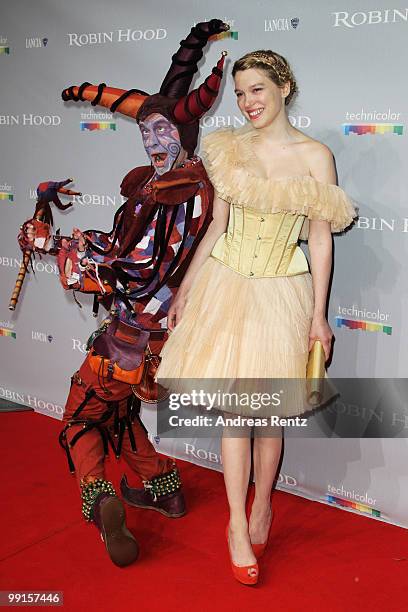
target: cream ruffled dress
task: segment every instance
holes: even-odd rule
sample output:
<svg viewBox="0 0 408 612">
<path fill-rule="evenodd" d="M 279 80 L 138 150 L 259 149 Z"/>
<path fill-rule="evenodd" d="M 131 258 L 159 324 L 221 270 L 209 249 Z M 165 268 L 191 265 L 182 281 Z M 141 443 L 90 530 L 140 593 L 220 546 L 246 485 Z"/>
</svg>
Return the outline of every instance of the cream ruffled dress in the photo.
<svg viewBox="0 0 408 612">
<path fill-rule="evenodd" d="M 161 352 L 162 361 L 155 378 L 160 382 L 171 379 L 171 391 L 189 391 L 181 379 L 255 379 L 292 378 L 305 380 L 308 355 L 308 339 L 313 311 L 313 287 L 306 259 L 298 244 L 299 239 L 307 239 L 309 218 L 330 221 L 332 232 L 340 232 L 350 225 L 356 215 L 355 206 L 339 186 L 321 183 L 309 176 L 270 179 L 262 178 L 251 146 L 257 132 L 251 125 L 240 129 L 226 128 L 212 133 L 203 140 L 203 160 L 209 177 L 218 195 L 230 204 L 230 216 L 227 230 L 216 243 L 211 255 L 201 267 L 190 289 L 182 318 L 168 339 Z M 273 412 L 279 416 L 300 414 L 310 409 L 304 402 L 304 389 L 297 389 Z M 230 412 L 247 415 L 247 410 L 238 408 Z"/>
</svg>

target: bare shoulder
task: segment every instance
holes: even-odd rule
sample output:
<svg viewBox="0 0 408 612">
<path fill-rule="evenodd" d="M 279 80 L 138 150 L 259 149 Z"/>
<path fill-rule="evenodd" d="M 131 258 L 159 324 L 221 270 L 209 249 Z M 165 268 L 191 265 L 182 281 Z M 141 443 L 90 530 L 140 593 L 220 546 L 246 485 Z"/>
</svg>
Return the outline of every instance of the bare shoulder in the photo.
<svg viewBox="0 0 408 612">
<path fill-rule="evenodd" d="M 306 155 L 310 155 L 311 157 L 321 159 L 321 160 L 333 157 L 333 153 L 328 146 L 317 140 L 307 136 L 303 134 L 304 139 L 298 143 L 303 148 Z"/>
<path fill-rule="evenodd" d="M 330 148 L 316 139 L 308 138 L 301 143 L 305 161 L 307 162 L 311 176 L 322 182 L 333 183 L 335 184 L 337 179 L 333 154 Z"/>
</svg>

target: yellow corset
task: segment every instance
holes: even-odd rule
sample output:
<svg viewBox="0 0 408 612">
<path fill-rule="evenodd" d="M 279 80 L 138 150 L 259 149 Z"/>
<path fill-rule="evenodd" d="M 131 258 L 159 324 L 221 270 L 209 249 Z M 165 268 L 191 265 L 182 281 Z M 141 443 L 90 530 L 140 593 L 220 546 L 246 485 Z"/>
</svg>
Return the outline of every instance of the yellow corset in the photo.
<svg viewBox="0 0 408 612">
<path fill-rule="evenodd" d="M 302 250 L 298 245 L 298 239 L 306 216 L 293 213 L 282 212 L 274 213 L 263 213 L 249 208 L 231 204 L 230 209 L 230 216 L 227 231 L 219 237 L 210 255 L 242 275 L 255 278 L 298 275 L 309 271 L 308 262 Z"/>
</svg>

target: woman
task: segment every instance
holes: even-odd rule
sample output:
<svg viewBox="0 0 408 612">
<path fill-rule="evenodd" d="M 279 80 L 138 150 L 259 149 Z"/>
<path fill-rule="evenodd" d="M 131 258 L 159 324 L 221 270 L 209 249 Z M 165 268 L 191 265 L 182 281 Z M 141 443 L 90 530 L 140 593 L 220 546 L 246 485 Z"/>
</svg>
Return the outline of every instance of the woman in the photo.
<svg viewBox="0 0 408 612">
<path fill-rule="evenodd" d="M 297 90 L 295 78 L 286 59 L 273 51 L 255 51 L 234 62 L 233 73 L 238 106 L 248 123 L 244 128 L 219 130 L 204 139 L 204 163 L 215 190 L 213 219 L 193 259 L 169 311 L 168 326 L 172 333 L 162 352 L 162 361 L 157 374 L 157 379 L 202 378 L 285 378 L 305 379 L 308 354 L 315 341 L 321 340 L 327 360 L 331 351 L 332 332 L 326 318 L 326 303 L 332 264 L 332 232 L 342 231 L 356 216 L 352 203 L 336 183 L 336 173 L 332 154 L 328 147 L 304 134 L 289 123 L 285 110 Z M 279 434 L 254 437 L 254 454 L 255 496 L 248 524 L 245 509 L 251 461 L 250 437 L 222 437 L 222 452 L 226 490 L 230 509 L 230 520 L 227 535 L 233 572 L 238 581 L 254 585 L 259 577 L 257 559 L 265 549 L 272 518 L 270 496 L 281 452 L 282 436 L 280 427 Z M 308 270 L 307 260 L 297 244 L 299 238 L 308 239 L 312 274 Z M 283 407 L 285 415 L 299 414 L 307 410 L 302 403 Z"/>
</svg>

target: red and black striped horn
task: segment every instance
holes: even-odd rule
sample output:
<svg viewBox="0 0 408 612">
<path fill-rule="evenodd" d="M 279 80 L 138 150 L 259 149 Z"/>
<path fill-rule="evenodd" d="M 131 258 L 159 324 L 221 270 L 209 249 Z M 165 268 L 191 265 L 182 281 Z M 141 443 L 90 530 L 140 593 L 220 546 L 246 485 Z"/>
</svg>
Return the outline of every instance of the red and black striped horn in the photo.
<svg viewBox="0 0 408 612">
<path fill-rule="evenodd" d="M 173 115 L 177 124 L 187 124 L 198 120 L 212 107 L 217 97 L 222 79 L 224 62 L 227 52 L 223 51 L 221 57 L 216 66 L 212 70 L 212 72 L 198 88 L 193 90 L 177 102 L 173 110 Z"/>
<path fill-rule="evenodd" d="M 194 75 L 198 69 L 198 63 L 201 59 L 203 55 L 203 50 L 212 36 L 228 31 L 231 26 L 218 19 L 213 19 L 208 22 L 201 22 L 195 25 L 185 40 L 181 40 L 179 49 L 172 57 L 172 63 L 164 79 L 159 92 L 161 95 L 172 98 L 180 98 L 187 95 Z"/>
<path fill-rule="evenodd" d="M 137 89 L 126 90 L 117 88 L 107 87 L 105 83 L 94 85 L 88 82 L 86 82 L 79 86 L 72 86 L 63 90 L 61 96 L 64 101 L 88 101 L 94 106 L 98 105 L 108 108 L 112 113 L 117 111 L 122 114 L 135 118 L 139 109 L 149 95 L 145 92 Z"/>
</svg>

